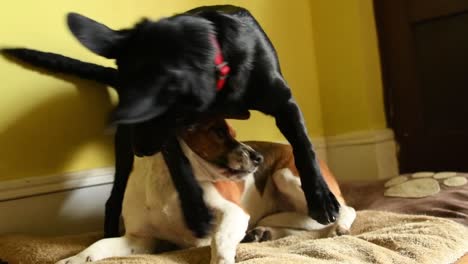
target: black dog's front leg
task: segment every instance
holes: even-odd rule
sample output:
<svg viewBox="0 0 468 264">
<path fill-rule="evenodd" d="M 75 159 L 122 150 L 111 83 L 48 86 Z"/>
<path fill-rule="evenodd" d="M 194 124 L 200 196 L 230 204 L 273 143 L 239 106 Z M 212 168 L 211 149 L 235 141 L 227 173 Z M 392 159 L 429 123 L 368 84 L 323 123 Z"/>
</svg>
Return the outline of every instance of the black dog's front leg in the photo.
<svg viewBox="0 0 468 264">
<path fill-rule="evenodd" d="M 119 125 L 117 129 L 115 137 L 115 167 L 114 182 L 110 196 L 106 202 L 105 211 L 104 236 L 106 238 L 119 236 L 119 226 L 123 199 L 127 182 L 133 166 L 134 157 L 130 139 L 130 130 L 128 126 Z"/>
<path fill-rule="evenodd" d="M 171 137 L 163 147 L 162 152 L 166 163 L 169 169 L 173 183 L 178 193 L 185 221 L 188 227 L 194 232 L 195 236 L 202 238 L 207 235 L 211 227 L 212 216 L 203 199 L 203 191 L 196 181 L 189 161 L 185 156 L 176 137 Z"/>
<path fill-rule="evenodd" d="M 292 146 L 295 160 L 295 164 L 299 172 L 302 186 L 308 205 L 309 215 L 314 219 L 323 224 L 334 222 L 339 210 L 339 204 L 334 195 L 329 189 L 322 175 L 310 140 L 308 137 L 302 114 L 297 104 L 291 97 L 287 102 L 281 104 L 273 114 L 275 118 L 277 126 Z M 280 90 L 290 89 L 283 86 Z M 284 85 L 281 81 L 281 85 Z"/>
</svg>

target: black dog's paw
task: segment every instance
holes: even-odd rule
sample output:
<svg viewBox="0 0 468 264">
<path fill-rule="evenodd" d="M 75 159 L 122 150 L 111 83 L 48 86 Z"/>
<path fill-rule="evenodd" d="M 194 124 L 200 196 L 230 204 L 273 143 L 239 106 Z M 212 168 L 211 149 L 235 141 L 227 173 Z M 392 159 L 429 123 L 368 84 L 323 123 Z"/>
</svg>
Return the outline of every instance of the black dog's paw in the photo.
<svg viewBox="0 0 468 264">
<path fill-rule="evenodd" d="M 308 204 L 309 214 L 310 217 L 322 224 L 327 224 L 331 223 L 335 221 L 339 213 L 340 205 L 337 200 L 334 194 L 330 192 L 327 186 L 323 185 L 322 187 L 318 187 L 313 194 L 314 196 L 309 200 L 314 201 Z"/>
<path fill-rule="evenodd" d="M 272 234 L 270 228 L 266 227 L 257 227 L 248 231 L 247 231 L 246 235 L 242 241 L 243 242 L 262 242 L 272 240 Z"/>
<path fill-rule="evenodd" d="M 206 237 L 210 232 L 212 228 L 213 224 L 213 220 L 214 218 L 211 211 L 207 208 L 203 200 L 201 204 L 196 203 L 193 201 L 184 208 L 185 215 L 184 215 L 187 226 L 193 232 L 196 237 L 201 238 Z"/>
</svg>

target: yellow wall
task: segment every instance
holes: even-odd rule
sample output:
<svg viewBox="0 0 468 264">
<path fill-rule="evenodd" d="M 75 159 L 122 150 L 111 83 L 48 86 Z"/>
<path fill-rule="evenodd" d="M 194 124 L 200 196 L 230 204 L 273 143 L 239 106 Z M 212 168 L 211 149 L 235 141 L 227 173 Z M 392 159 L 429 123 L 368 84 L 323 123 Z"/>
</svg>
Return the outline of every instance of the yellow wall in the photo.
<svg viewBox="0 0 468 264">
<path fill-rule="evenodd" d="M 24 46 L 56 52 L 111 66 L 113 62 L 100 58 L 85 49 L 71 36 L 64 22 L 64 15 L 70 11 L 80 12 L 115 28 L 129 27 L 144 16 L 156 19 L 189 9 L 198 5 L 229 4 L 245 6 L 256 16 L 272 40 L 278 51 L 284 74 L 304 113 L 309 132 L 312 137 L 331 136 L 355 131 L 380 129 L 385 127 L 383 107 L 381 78 L 374 19 L 371 0 L 297 0 L 293 1 L 259 0 L 218 1 L 214 0 L 180 0 L 176 1 L 156 0 L 99 0 L 66 1 L 56 0 L 33 1 L 19 0 L 5 3 L 0 10 L 0 46 Z M 0 102 L 0 180 L 47 175 L 113 165 L 112 135 L 105 132 L 105 120 L 113 104 L 108 92 L 97 84 L 81 81 L 76 85 L 25 70 L 0 58 L 0 75 L 2 79 Z M 271 119 L 255 112 L 250 121 L 233 121 L 241 139 L 284 140 Z"/>
<path fill-rule="evenodd" d="M 311 0 L 312 24 L 316 49 L 318 75 L 323 116 L 323 127 L 327 136 L 332 136 L 360 130 L 374 130 L 386 128 L 383 104 L 382 85 L 376 31 L 372 4 L 372 0 L 348 0 L 344 1 L 330 0 Z"/>
<path fill-rule="evenodd" d="M 137 1 L 119 0 L 92 0 L 70 1 L 54 0 L 34 1 L 18 0 L 5 2 L 0 10 L 0 46 L 24 46 L 56 52 L 103 64 L 112 65 L 110 61 L 99 58 L 86 50 L 69 34 L 64 22 L 64 15 L 70 11 L 80 12 L 112 27 L 119 28 L 131 25 L 144 15 L 153 18 L 170 15 L 196 6 L 227 3 L 244 6 L 250 9 L 264 27 L 278 50 L 284 73 L 304 112 L 309 131 L 312 136 L 323 136 L 322 118 L 310 12 L 310 2 L 306 0 L 284 1 L 260 0 L 228 1 L 182 0 L 173 1 L 161 0 L 141 0 Z M 2 78 L 2 84 L 0 100 L 0 180 L 47 175 L 113 165 L 112 136 L 104 133 L 104 126 L 107 114 L 111 108 L 111 100 L 103 87 L 87 82 L 80 82 L 77 86 L 26 70 L 7 62 L 0 57 L 0 74 Z M 249 122 L 234 122 L 241 139 L 283 140 L 271 119 L 255 114 Z"/>
</svg>

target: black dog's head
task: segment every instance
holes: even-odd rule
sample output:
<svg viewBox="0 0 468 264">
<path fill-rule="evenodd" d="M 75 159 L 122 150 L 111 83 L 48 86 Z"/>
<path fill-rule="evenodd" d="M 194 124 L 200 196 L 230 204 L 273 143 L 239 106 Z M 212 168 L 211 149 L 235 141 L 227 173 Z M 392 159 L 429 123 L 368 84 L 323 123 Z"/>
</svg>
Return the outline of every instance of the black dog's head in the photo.
<svg viewBox="0 0 468 264">
<path fill-rule="evenodd" d="M 120 30 L 113 30 L 102 24 L 76 13 L 70 13 L 68 17 L 68 24 L 71 31 L 78 40 L 86 47 L 97 54 L 111 59 L 115 59 L 118 67 L 119 89 L 119 104 L 112 117 L 112 121 L 119 124 L 132 124 L 141 123 L 164 115 L 169 112 L 200 112 L 207 108 L 215 96 L 216 76 L 213 63 L 216 50 L 213 44 L 212 39 L 215 34 L 213 25 L 207 20 L 193 16 L 181 15 L 162 19 L 158 21 L 143 20 L 130 29 Z"/>
</svg>

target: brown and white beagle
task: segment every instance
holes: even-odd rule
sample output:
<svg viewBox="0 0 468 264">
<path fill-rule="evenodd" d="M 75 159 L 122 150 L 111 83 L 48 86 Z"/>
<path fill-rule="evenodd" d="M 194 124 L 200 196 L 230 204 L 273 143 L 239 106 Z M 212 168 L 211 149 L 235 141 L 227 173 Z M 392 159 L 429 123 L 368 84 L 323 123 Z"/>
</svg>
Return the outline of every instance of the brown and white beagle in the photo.
<svg viewBox="0 0 468 264">
<path fill-rule="evenodd" d="M 211 264 L 234 263 L 237 245 L 242 241 L 263 241 L 283 237 L 302 230 L 313 230 L 326 231 L 330 235 L 338 235 L 346 233 L 355 219 L 355 212 L 353 208 L 346 206 L 337 182 L 325 164 L 321 161 L 320 166 L 331 191 L 335 194 L 342 206 L 337 221 L 333 224 L 325 226 L 307 216 L 307 205 L 297 170 L 294 165 L 294 157 L 290 145 L 266 142 L 240 142 L 235 139 L 235 131 L 221 118 L 204 121 L 180 131 L 180 142 L 184 153 L 190 162 L 197 180 L 204 191 L 204 200 L 216 215 L 213 231 L 207 238 L 197 239 L 186 226 L 179 203 L 178 194 L 174 188 L 167 166 L 161 154 L 156 154 L 149 157 L 135 157 L 134 167 L 127 184 L 123 206 L 123 215 L 126 232 L 124 236 L 99 240 L 78 254 L 58 262 L 72 264 L 90 262 L 109 257 L 124 256 L 132 254 L 152 253 L 160 240 L 170 241 L 183 248 L 211 245 Z"/>
</svg>

